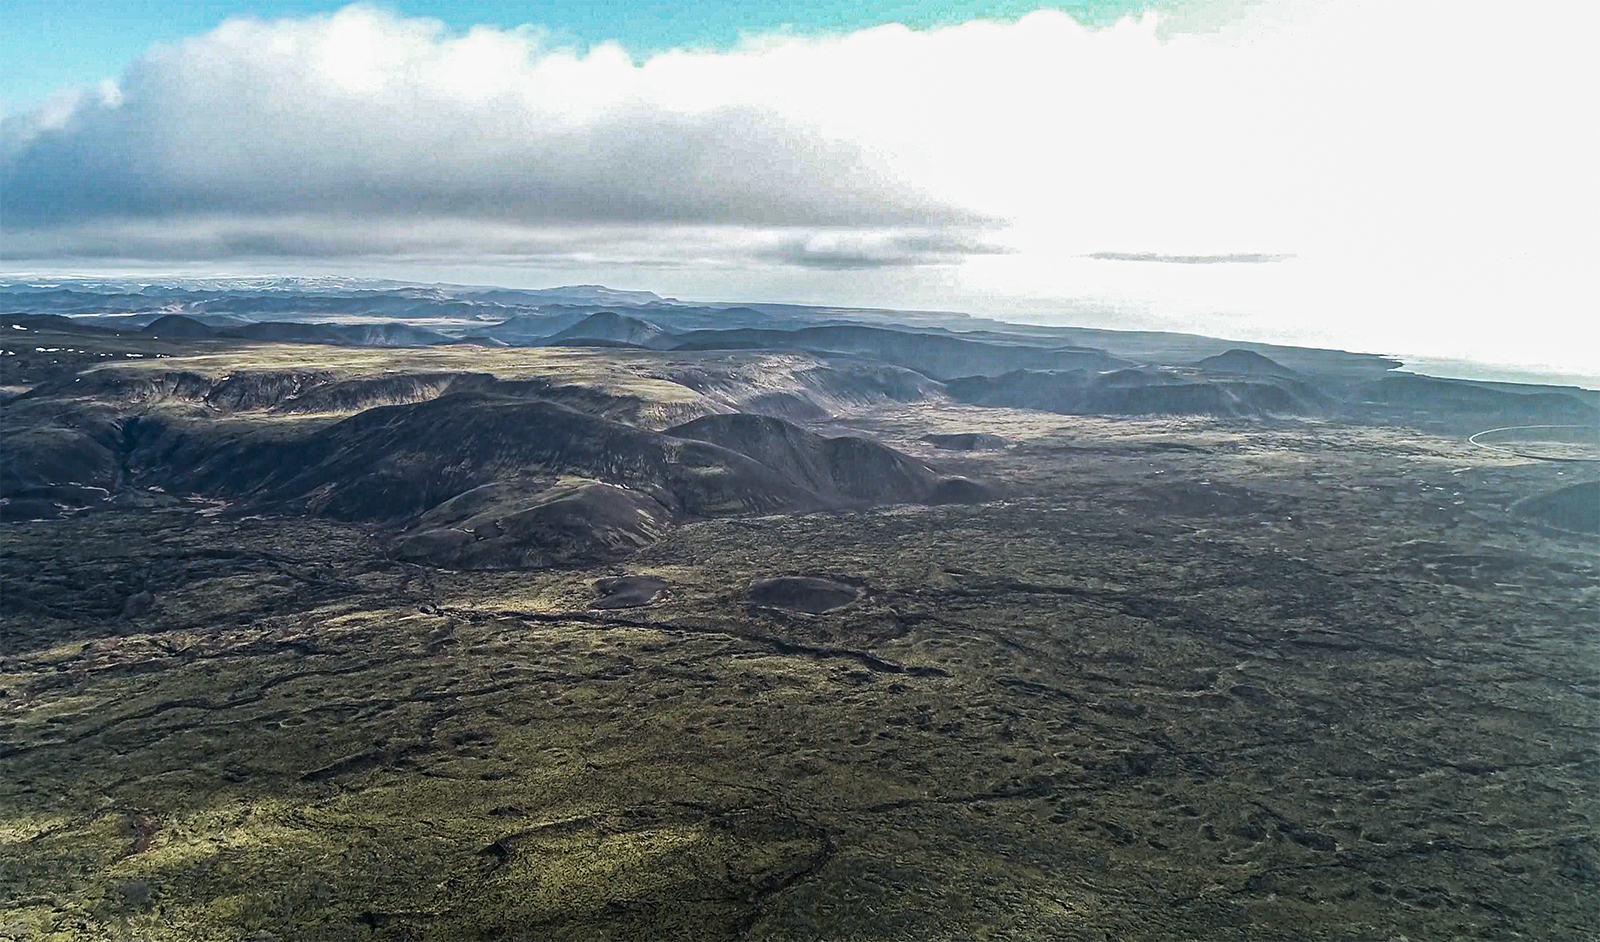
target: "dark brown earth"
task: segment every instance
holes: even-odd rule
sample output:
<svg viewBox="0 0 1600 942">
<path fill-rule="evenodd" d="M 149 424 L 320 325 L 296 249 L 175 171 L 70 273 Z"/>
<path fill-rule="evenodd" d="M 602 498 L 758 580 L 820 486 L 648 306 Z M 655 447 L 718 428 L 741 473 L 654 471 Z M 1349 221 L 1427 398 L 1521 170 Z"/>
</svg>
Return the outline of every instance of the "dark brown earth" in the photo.
<svg viewBox="0 0 1600 942">
<path fill-rule="evenodd" d="M 652 576 L 618 576 L 599 579 L 595 583 L 595 592 L 599 597 L 590 603 L 590 608 L 600 610 L 642 607 L 660 600 L 665 596 L 669 584 L 666 580 Z"/>
<path fill-rule="evenodd" d="M 781 576 L 753 581 L 746 597 L 752 605 L 766 608 L 783 609 L 810 614 L 822 614 L 835 611 L 856 600 L 860 592 L 856 587 L 825 578 L 798 576 Z"/>
<path fill-rule="evenodd" d="M 225 349 L 210 340 L 167 361 L 76 381 L 75 365 L 29 360 L 30 393 L 5 404 L 0 580 L 0 940 L 694 939 L 1079 940 L 1587 939 L 1600 921 L 1597 543 L 1527 511 L 1587 480 L 1578 466 L 1495 453 L 1435 428 L 1307 416 L 1072 415 L 965 403 L 889 368 L 786 352 L 507 351 L 381 352 L 315 347 Z M 777 393 L 817 407 L 806 425 L 767 422 L 744 406 Z M 1534 405 L 1463 395 L 1447 422 L 1462 425 Z M 158 341 L 76 338 L 75 356 L 148 351 Z M 924 437 L 975 434 L 1004 437 L 1010 448 L 951 452 Z M 1455 388 L 1398 389 L 1395 409 Z M 963 481 L 983 503 L 940 502 Z"/>
<path fill-rule="evenodd" d="M 1569 485 L 1547 494 L 1538 495 L 1520 503 L 1517 508 L 1523 514 L 1558 528 L 1584 534 L 1600 534 L 1600 481 L 1590 481 Z"/>
</svg>

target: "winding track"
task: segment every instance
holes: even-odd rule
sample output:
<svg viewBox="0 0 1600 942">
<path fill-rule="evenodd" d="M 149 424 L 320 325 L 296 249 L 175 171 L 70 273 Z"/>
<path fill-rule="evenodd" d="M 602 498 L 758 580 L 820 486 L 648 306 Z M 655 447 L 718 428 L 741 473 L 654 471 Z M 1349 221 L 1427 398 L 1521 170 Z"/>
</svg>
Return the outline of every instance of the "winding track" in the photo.
<svg viewBox="0 0 1600 942">
<path fill-rule="evenodd" d="M 1553 456 L 1519 451 L 1499 445 L 1478 441 L 1481 436 L 1499 432 L 1533 429 L 1590 429 L 1592 426 L 1578 425 L 1527 425 L 1495 428 L 1481 431 L 1468 437 L 1468 443 L 1480 447 L 1514 456 L 1537 460 L 1572 463 L 1600 463 L 1600 458 L 1589 457 Z"/>
</svg>

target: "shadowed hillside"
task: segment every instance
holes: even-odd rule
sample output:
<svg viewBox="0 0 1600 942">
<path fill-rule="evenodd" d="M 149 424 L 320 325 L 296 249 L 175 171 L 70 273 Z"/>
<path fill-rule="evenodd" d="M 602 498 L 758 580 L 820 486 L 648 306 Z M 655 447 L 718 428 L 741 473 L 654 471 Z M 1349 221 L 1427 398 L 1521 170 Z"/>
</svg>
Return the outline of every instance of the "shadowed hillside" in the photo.
<svg viewBox="0 0 1600 942">
<path fill-rule="evenodd" d="M 542 342 L 550 344 L 578 344 L 595 341 L 657 349 L 666 349 L 676 345 L 672 335 L 658 326 L 643 320 L 607 311 L 593 314 L 576 324 L 553 334 Z"/>
<path fill-rule="evenodd" d="M 1384 422 L 1413 424 L 1417 427 L 1474 433 L 1493 426 L 1552 424 L 1600 426 L 1600 409 L 1576 396 L 1539 387 L 1510 387 L 1504 384 L 1479 383 L 1400 373 L 1358 387 L 1350 393 L 1346 409 L 1350 414 Z"/>
<path fill-rule="evenodd" d="M 396 323 L 318 324 L 283 321 L 268 321 L 235 326 L 214 327 L 191 317 L 173 314 L 158 318 L 143 329 L 153 338 L 184 339 L 233 339 L 288 343 L 306 343 L 380 347 L 423 346 L 457 342 L 454 338 L 434 330 Z"/>
<path fill-rule="evenodd" d="M 1232 349 L 1223 353 L 1200 360 L 1196 365 L 1201 370 L 1214 373 L 1230 373 L 1246 375 L 1300 378 L 1300 374 L 1255 351 L 1240 349 Z"/>
<path fill-rule="evenodd" d="M 668 430 L 667 434 L 682 438 L 714 443 L 752 459 L 799 482 L 829 503 L 892 503 L 927 500 L 940 485 L 943 478 L 926 465 L 879 443 L 856 437 L 825 438 L 774 417 L 734 414 L 708 416 Z"/>
<path fill-rule="evenodd" d="M 986 493 L 972 482 L 951 482 L 922 463 L 865 438 L 823 438 L 775 417 L 741 414 L 709 416 L 662 433 L 625 421 L 640 409 L 638 398 L 540 379 L 504 380 L 491 375 L 435 373 L 349 378 L 335 371 L 212 375 L 182 371 L 98 370 L 65 384 L 38 387 L 6 411 L 5 420 L 17 428 L 0 471 L 4 492 L 14 497 L 4 516 L 50 517 L 107 503 L 116 494 L 149 492 L 224 500 L 243 512 L 297 514 L 369 522 L 405 533 L 396 550 L 406 557 L 452 566 L 505 568 L 613 558 L 653 541 L 680 519 L 721 514 L 788 512 L 914 501 L 981 501 Z M 309 422 L 283 418 L 307 413 L 332 417 Z M 841 396 L 852 387 L 836 378 L 832 385 Z"/>
<path fill-rule="evenodd" d="M 1140 414 L 1238 416 L 1322 414 L 1332 405 L 1327 395 L 1306 384 L 1282 377 L 1243 378 L 1158 370 L 1125 369 L 1107 373 L 1016 371 L 996 377 L 966 377 L 946 384 L 950 395 L 960 401 L 989 406 L 1037 409 L 1066 414 Z"/>
<path fill-rule="evenodd" d="M 1600 480 L 1570 485 L 1553 492 L 1522 501 L 1517 506 L 1518 512 L 1561 529 L 1585 534 L 1600 534 Z"/>
</svg>

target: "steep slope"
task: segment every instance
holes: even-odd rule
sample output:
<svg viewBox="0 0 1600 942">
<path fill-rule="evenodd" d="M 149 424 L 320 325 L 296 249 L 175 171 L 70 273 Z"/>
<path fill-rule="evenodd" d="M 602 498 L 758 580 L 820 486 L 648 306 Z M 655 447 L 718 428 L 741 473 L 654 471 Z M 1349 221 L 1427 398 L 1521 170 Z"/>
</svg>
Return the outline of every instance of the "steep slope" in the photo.
<svg viewBox="0 0 1600 942">
<path fill-rule="evenodd" d="M 1541 521 L 1554 527 L 1579 533 L 1600 534 L 1600 480 L 1574 484 L 1518 503 L 1515 508 L 1518 513 Z"/>
<path fill-rule="evenodd" d="M 55 516 L 62 506 L 83 506 L 95 500 L 87 491 L 98 490 L 102 496 L 120 487 L 124 478 L 120 457 L 124 442 L 119 415 L 111 408 L 94 402 L 51 403 L 35 406 L 26 402 L 9 404 L 0 415 L 0 499 L 48 498 L 47 502 L 29 505 L 44 517 Z M 16 519 L 22 511 L 14 506 L 7 515 Z"/>
<path fill-rule="evenodd" d="M 731 414 L 708 416 L 668 429 L 666 434 L 715 444 L 745 456 L 793 479 L 831 503 L 888 503 L 926 501 L 944 479 L 927 465 L 879 443 L 851 436 L 826 438 L 776 418 L 761 415 Z"/>
<path fill-rule="evenodd" d="M 409 559 L 463 568 L 506 568 L 614 558 L 650 543 L 682 517 L 801 511 L 901 502 L 970 502 L 988 497 L 974 482 L 946 478 L 914 459 L 864 438 L 822 438 L 774 417 L 720 414 L 659 433 L 551 402 L 479 391 L 457 392 L 413 403 L 376 407 L 313 429 L 249 433 L 249 425 L 150 414 L 125 420 L 117 447 L 100 449 L 121 459 L 112 481 L 225 500 L 245 512 L 309 515 L 375 523 L 396 534 L 395 552 Z"/>
<path fill-rule="evenodd" d="M 218 329 L 194 318 L 179 314 L 170 314 L 161 316 L 144 327 L 143 332 L 157 338 L 176 339 L 208 339 L 217 336 Z"/>
<path fill-rule="evenodd" d="M 139 446 L 135 455 L 146 474 L 167 482 L 168 489 L 241 499 L 261 508 L 289 512 L 303 511 L 338 519 L 400 522 L 461 493 L 500 480 L 571 475 L 643 490 L 677 513 L 789 510 L 816 507 L 820 500 L 807 489 L 738 454 L 705 443 L 682 441 L 549 402 L 464 392 L 413 404 L 376 407 L 303 436 L 284 440 L 227 436 L 205 429 L 167 427 L 157 419 L 138 423 Z"/>
<path fill-rule="evenodd" d="M 673 524 L 673 515 L 664 505 L 641 491 L 590 481 L 558 485 L 529 496 L 516 494 L 482 495 L 479 490 L 509 490 L 499 483 L 467 493 L 430 511 L 419 524 L 394 542 L 396 558 L 459 569 L 515 569 L 577 564 L 622 558 L 658 540 Z"/>
<path fill-rule="evenodd" d="M 646 403 L 637 395 L 541 378 L 503 379 L 489 373 L 383 370 L 377 375 L 353 375 L 337 369 L 310 370 L 253 369 L 201 372 L 190 369 L 154 370 L 106 368 L 91 370 L 66 381 L 43 384 L 20 397 L 14 406 L 49 412 L 60 399 L 93 399 L 109 407 L 140 411 L 156 407 L 193 406 L 215 416 L 253 411 L 280 414 L 353 413 L 379 406 L 420 402 L 452 394 L 484 394 L 555 402 L 603 417 L 635 422 Z M 685 404 L 677 420 L 701 413 L 712 405 Z"/>
<path fill-rule="evenodd" d="M 540 312 L 518 314 L 494 325 L 471 331 L 473 335 L 481 335 L 511 345 L 525 345 L 539 342 L 559 332 L 582 322 L 591 312 L 585 308 L 572 311 Z"/>
<path fill-rule="evenodd" d="M 576 324 L 552 335 L 542 342 L 553 345 L 580 345 L 586 342 L 597 341 L 656 349 L 664 349 L 673 345 L 674 337 L 654 323 L 608 311 L 593 314 Z"/>
<path fill-rule="evenodd" d="M 877 362 L 855 359 L 826 360 L 809 354 L 779 353 L 756 355 L 740 352 L 673 358 L 659 374 L 735 411 L 764 414 L 791 420 L 808 421 L 827 418 L 831 414 L 887 402 L 912 402 L 944 398 L 943 385 L 916 371 Z"/>
<path fill-rule="evenodd" d="M 1220 354 L 1202 359 L 1196 363 L 1197 367 L 1208 372 L 1260 376 L 1273 376 L 1297 379 L 1301 374 L 1255 351 L 1235 348 Z"/>
</svg>

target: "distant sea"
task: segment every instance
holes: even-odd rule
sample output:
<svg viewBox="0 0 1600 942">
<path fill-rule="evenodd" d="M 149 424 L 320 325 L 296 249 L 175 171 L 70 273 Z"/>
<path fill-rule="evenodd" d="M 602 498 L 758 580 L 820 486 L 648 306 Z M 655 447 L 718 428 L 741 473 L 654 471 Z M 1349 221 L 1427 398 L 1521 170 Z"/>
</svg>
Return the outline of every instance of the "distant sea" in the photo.
<svg viewBox="0 0 1600 942">
<path fill-rule="evenodd" d="M 1563 386 L 1577 386 L 1592 390 L 1600 390 L 1600 372 L 1573 372 L 1543 371 L 1536 367 L 1484 363 L 1470 360 L 1393 354 L 1394 358 L 1403 361 L 1403 370 L 1437 377 L 1499 382 Z"/>
</svg>

